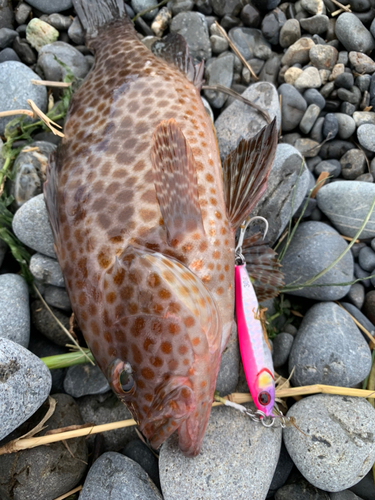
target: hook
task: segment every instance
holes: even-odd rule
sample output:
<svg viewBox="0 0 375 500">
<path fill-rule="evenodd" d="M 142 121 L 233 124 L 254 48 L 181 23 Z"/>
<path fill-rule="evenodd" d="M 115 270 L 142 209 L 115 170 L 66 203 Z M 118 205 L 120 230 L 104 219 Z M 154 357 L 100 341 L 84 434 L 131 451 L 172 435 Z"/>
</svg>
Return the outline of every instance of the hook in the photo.
<svg viewBox="0 0 375 500">
<path fill-rule="evenodd" d="M 254 216 L 256 217 L 248 218 L 241 224 L 240 229 L 241 229 L 239 238 L 237 246 L 235 249 L 235 254 L 240 256 L 242 253 L 242 247 L 245 235 L 246 230 L 250 223 L 255 220 L 262 220 L 265 224 L 266 226 L 265 231 L 263 237 L 263 241 L 266 236 L 269 228 L 269 226 L 268 222 L 264 217 L 260 216 Z"/>
</svg>

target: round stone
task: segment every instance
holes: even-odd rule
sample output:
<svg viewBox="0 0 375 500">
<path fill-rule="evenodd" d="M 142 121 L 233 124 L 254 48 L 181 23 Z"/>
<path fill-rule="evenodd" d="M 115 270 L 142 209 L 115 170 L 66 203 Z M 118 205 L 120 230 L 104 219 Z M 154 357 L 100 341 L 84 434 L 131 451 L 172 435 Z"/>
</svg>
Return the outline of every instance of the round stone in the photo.
<svg viewBox="0 0 375 500">
<path fill-rule="evenodd" d="M 304 317 L 292 347 L 289 359 L 289 372 L 293 369 L 292 382 L 293 386 L 300 386 L 320 384 L 350 387 L 363 381 L 369 373 L 371 368 L 371 352 L 365 338 L 347 312 L 333 302 L 317 303 L 307 311 Z"/>
<path fill-rule="evenodd" d="M 360 74 L 370 74 L 374 73 L 375 69 L 375 63 L 372 58 L 366 55 L 359 52 L 351 51 L 349 54 L 349 59 L 351 64 L 356 72 Z"/>
<path fill-rule="evenodd" d="M 325 138 L 329 137 L 329 139 L 334 139 L 337 135 L 339 131 L 339 125 L 337 117 L 333 113 L 329 113 L 325 116 L 324 120 L 323 131 L 322 129 L 323 137 Z"/>
<path fill-rule="evenodd" d="M 351 73 L 345 72 L 340 74 L 339 74 L 335 80 L 335 86 L 339 88 L 344 88 L 349 90 L 353 87 L 354 83 L 354 77 Z"/>
<path fill-rule="evenodd" d="M 30 335 L 30 320 L 28 287 L 25 281 L 21 276 L 14 274 L 2 274 L 0 278 L 0 338 L 8 339 L 24 347 L 28 347 Z"/>
<path fill-rule="evenodd" d="M 325 107 L 326 103 L 325 99 L 318 90 L 312 88 L 307 90 L 306 90 L 303 95 L 303 96 L 309 106 L 311 104 L 316 104 L 321 110 Z"/>
<path fill-rule="evenodd" d="M 297 63 L 301 64 L 305 64 L 309 62 L 309 53 L 311 48 L 315 45 L 312 39 L 304 37 L 298 40 L 292 45 L 288 49 L 281 61 L 281 65 L 291 66 Z"/>
<path fill-rule="evenodd" d="M 366 171 L 366 159 L 365 155 L 363 151 L 358 149 L 352 149 L 343 155 L 340 162 L 342 169 L 342 175 L 344 179 L 351 180 L 355 179 Z"/>
<path fill-rule="evenodd" d="M 349 293 L 347 294 L 346 299 L 348 300 L 356 307 L 360 310 L 362 307 L 364 303 L 365 295 L 365 290 L 364 286 L 360 283 L 354 283 L 351 287 Z"/>
<path fill-rule="evenodd" d="M 54 27 L 47 23 L 37 18 L 32 18 L 28 24 L 26 30 L 26 38 L 30 45 L 38 51 L 45 45 L 55 42 L 59 36 L 59 32 Z"/>
<path fill-rule="evenodd" d="M 360 142 L 361 146 L 367 149 L 372 152 L 375 152 L 375 125 L 371 124 L 365 124 L 360 126 L 357 130 L 357 134 L 359 142 Z"/>
<path fill-rule="evenodd" d="M 157 0 L 131 0 L 131 5 L 135 13 L 139 13 L 143 11 L 152 7 L 156 7 L 158 3 Z M 158 11 L 157 7 L 156 9 L 152 10 L 151 11 L 146 13 L 142 16 L 145 20 L 150 21 L 154 19 L 158 12 Z"/>
<path fill-rule="evenodd" d="M 307 104 L 305 100 L 301 95 L 292 85 L 286 84 L 282 84 L 278 90 L 279 94 L 282 96 L 281 111 L 283 119 L 282 120 L 282 128 L 283 132 L 288 132 L 292 130 L 298 126 L 307 108 Z"/>
<path fill-rule="evenodd" d="M 305 478 L 313 485 L 326 491 L 341 491 L 352 486 L 360 481 L 371 468 L 375 460 L 375 444 L 371 437 L 375 424 L 375 410 L 366 399 L 345 396 L 323 395 L 319 394 L 302 399 L 291 407 L 287 415 L 295 418 L 296 424 L 301 431 L 292 426 L 284 429 L 284 441 L 291 458 Z"/>
<path fill-rule="evenodd" d="M 321 80 L 319 72 L 316 67 L 307 67 L 303 72 L 297 79 L 294 84 L 295 88 L 300 91 L 311 88 L 321 88 Z"/>
<path fill-rule="evenodd" d="M 366 247 L 362 248 L 359 253 L 358 260 L 359 264 L 363 270 L 367 271 L 371 271 L 375 269 L 375 253 L 371 248 L 366 246 Z"/>
<path fill-rule="evenodd" d="M 67 10 L 72 7 L 72 0 L 28 0 L 28 4 L 29 4 L 39 10 L 45 14 L 50 14 Z"/>
<path fill-rule="evenodd" d="M 353 51 L 365 53 L 371 50 L 375 47 L 375 41 L 371 34 L 355 14 L 345 12 L 339 16 L 336 22 L 335 29 L 336 36 L 348 51 Z"/>
<path fill-rule="evenodd" d="M 63 277 L 61 269 L 57 260 L 50 258 L 36 252 L 31 258 L 29 267 L 31 272 L 35 278 L 39 280 L 40 283 L 54 285 L 54 286 L 63 287 L 65 286 Z"/>
<path fill-rule="evenodd" d="M 31 318 L 34 328 L 50 340 L 59 346 L 65 346 L 69 341 L 66 334 L 57 323 L 55 319 L 46 308 L 44 304 L 39 300 L 34 300 L 31 305 Z M 51 306 L 50 307 L 54 315 L 68 331 L 70 327 L 69 322 L 69 316 L 68 316 L 58 309 Z"/>
<path fill-rule="evenodd" d="M 338 136 L 342 139 L 349 139 L 353 134 L 356 128 L 353 118 L 343 113 L 334 113 L 335 116 L 338 122 Z"/>
<path fill-rule="evenodd" d="M 84 78 L 88 73 L 90 68 L 89 64 L 84 55 L 71 45 L 62 41 L 58 41 L 43 46 L 39 51 L 38 58 L 38 65 L 42 70 L 47 80 L 62 81 L 66 75 L 66 70 L 57 60 L 63 62 L 71 71 L 76 78 Z"/>
<path fill-rule="evenodd" d="M 336 48 L 332 46 L 328 45 L 314 45 L 310 50 L 309 54 L 311 63 L 318 69 L 326 69 L 331 70 L 337 62 L 338 56 L 338 52 Z"/>
<path fill-rule="evenodd" d="M 282 261 L 285 284 L 291 283 L 295 286 L 301 285 L 328 267 L 346 249 L 348 245 L 334 228 L 324 223 L 312 221 L 300 224 L 295 233 Z M 335 266 L 314 282 L 317 285 L 333 285 L 320 287 L 310 287 L 288 292 L 289 294 L 320 300 L 337 300 L 343 297 L 348 293 L 350 286 L 335 286 L 339 283 L 344 283 L 353 280 L 353 268 L 354 264 L 352 255 L 349 251 Z"/>
<path fill-rule="evenodd" d="M 328 172 L 330 176 L 336 178 L 340 175 L 341 171 L 341 165 L 339 161 L 337 160 L 332 159 L 330 160 L 324 160 L 320 162 L 315 166 L 314 171 L 315 175 L 318 177 L 323 172 Z"/>
<path fill-rule="evenodd" d="M 288 19 L 285 23 L 281 28 L 279 36 L 279 42 L 282 48 L 287 48 L 293 44 L 301 38 L 301 32 L 300 25 L 297 19 Z"/>
<path fill-rule="evenodd" d="M 281 332 L 275 337 L 273 341 L 273 357 L 274 367 L 277 368 L 283 365 L 287 362 L 293 343 L 294 339 L 293 335 L 285 332 Z"/>
<path fill-rule="evenodd" d="M 111 389 L 106 378 L 98 366 L 87 363 L 88 364 L 82 364 L 69 367 L 64 382 L 64 390 L 73 397 L 76 398 L 92 394 L 103 394 Z"/>
<path fill-rule="evenodd" d="M 205 16 L 198 12 L 182 12 L 173 17 L 170 27 L 170 33 L 179 33 L 184 37 L 188 46 L 190 55 L 199 60 L 206 60 L 211 57 L 211 48 L 207 23 Z"/>
<path fill-rule="evenodd" d="M 307 134 L 310 132 L 319 115 L 321 110 L 319 106 L 315 104 L 310 104 L 307 109 L 301 121 L 299 126 L 302 133 Z"/>
</svg>

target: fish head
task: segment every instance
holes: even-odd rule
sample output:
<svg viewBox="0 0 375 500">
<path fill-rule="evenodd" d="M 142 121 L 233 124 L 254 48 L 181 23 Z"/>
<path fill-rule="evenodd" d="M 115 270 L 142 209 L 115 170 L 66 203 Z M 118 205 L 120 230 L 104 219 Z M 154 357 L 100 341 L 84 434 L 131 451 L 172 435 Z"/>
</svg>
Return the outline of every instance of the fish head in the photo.
<svg viewBox="0 0 375 500">
<path fill-rule="evenodd" d="M 254 401 L 255 404 L 258 409 L 265 413 L 266 416 L 271 416 L 275 401 L 275 384 L 274 379 L 272 375 L 268 369 L 264 369 L 257 375 L 256 384 L 256 397 Z"/>
<path fill-rule="evenodd" d="M 103 335 L 105 341 L 111 340 L 110 348 L 103 342 L 99 351 L 94 353 L 114 392 L 128 407 L 144 435 L 154 448 L 158 448 L 175 430 L 179 430 L 180 447 L 187 456 L 196 455 L 199 451 L 209 416 L 219 366 L 222 328 L 215 301 L 200 279 L 182 263 L 164 255 L 141 249 L 133 248 L 126 251 L 105 274 L 102 285 L 107 297 L 117 297 L 111 304 L 106 304 L 102 315 L 105 320 L 108 333 Z"/>
</svg>

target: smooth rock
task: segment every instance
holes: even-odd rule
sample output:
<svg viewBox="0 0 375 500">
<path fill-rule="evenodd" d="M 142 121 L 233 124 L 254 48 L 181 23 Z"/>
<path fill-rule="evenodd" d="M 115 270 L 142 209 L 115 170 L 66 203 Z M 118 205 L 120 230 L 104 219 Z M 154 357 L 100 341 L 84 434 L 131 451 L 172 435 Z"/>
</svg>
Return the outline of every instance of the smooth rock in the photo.
<svg viewBox="0 0 375 500">
<path fill-rule="evenodd" d="M 354 120 L 349 116 L 343 113 L 334 113 L 335 116 L 338 122 L 338 136 L 342 139 L 349 139 L 353 134 L 356 128 Z"/>
<path fill-rule="evenodd" d="M 285 332 L 277 334 L 273 341 L 273 359 L 274 367 L 277 368 L 285 364 L 288 359 L 293 343 L 294 339 L 293 335 Z"/>
<path fill-rule="evenodd" d="M 286 285 L 292 283 L 296 286 L 305 282 L 326 268 L 346 249 L 348 244 L 341 237 L 336 230 L 324 223 L 312 221 L 300 224 L 295 233 L 282 262 Z M 350 251 L 329 271 L 313 283 L 318 285 L 344 283 L 353 280 L 354 261 Z M 317 300 L 337 300 L 345 296 L 349 290 L 350 286 L 325 286 L 306 288 L 288 293 L 292 295 L 300 296 Z"/>
<path fill-rule="evenodd" d="M 235 101 L 222 112 L 215 123 L 216 133 L 219 146 L 220 155 L 223 160 L 232 150 L 235 149 L 241 138 L 249 138 L 253 137 L 267 124 L 264 118 L 254 109 L 239 101 Z M 275 87 L 271 84 L 266 82 L 259 82 L 250 86 L 243 92 L 242 96 L 261 107 L 269 113 L 271 120 L 276 116 L 278 128 L 280 127 L 281 116 L 278 97 Z"/>
<path fill-rule="evenodd" d="M 69 16 L 65 16 L 61 14 L 57 13 L 55 13 L 48 16 L 46 22 L 47 22 L 51 25 L 57 30 L 65 31 L 68 30 L 72 23 L 73 22 L 71 17 Z"/>
<path fill-rule="evenodd" d="M 300 19 L 301 28 L 311 34 L 316 34 L 321 35 L 327 32 L 329 25 L 329 20 L 328 16 L 324 15 L 317 15 L 303 19 Z"/>
<path fill-rule="evenodd" d="M 29 301 L 29 297 L 27 284 L 21 276 L 14 274 L 2 274 L 0 278 L 0 338 L 8 339 L 24 347 L 28 347 L 30 334 L 30 324 Z"/>
<path fill-rule="evenodd" d="M 20 59 L 15 51 L 11 48 L 4 48 L 0 53 L 0 63 L 2 63 L 8 61 L 14 61 L 21 62 Z"/>
<path fill-rule="evenodd" d="M 346 236 L 354 237 L 361 226 L 370 209 L 372 203 L 375 197 L 375 185 L 370 183 L 366 183 L 355 181 L 347 181 L 345 182 L 332 183 L 322 187 L 317 194 L 318 207 L 330 220 L 340 233 Z M 360 236 L 361 240 L 375 237 L 375 214 L 374 211 Z"/>
<path fill-rule="evenodd" d="M 371 124 L 365 124 L 360 126 L 357 130 L 358 141 L 360 142 L 361 146 L 367 149 L 372 152 L 375 152 L 375 125 Z"/>
<path fill-rule="evenodd" d="M 317 303 L 307 311 L 303 319 L 293 344 L 289 359 L 289 371 L 294 370 L 291 380 L 294 386 L 300 386 L 320 384 L 351 387 L 363 381 L 369 373 L 371 368 L 371 352 L 365 339 L 355 323 L 345 311 L 333 302 Z"/>
<path fill-rule="evenodd" d="M 375 47 L 375 41 L 371 34 L 365 27 L 355 14 L 345 12 L 339 16 L 336 22 L 335 29 L 336 36 L 346 49 L 345 50 L 366 53 Z"/>
<path fill-rule="evenodd" d="M 31 6 L 24 2 L 20 2 L 15 9 L 14 14 L 15 12 L 15 16 L 16 22 L 20 25 L 25 24 L 28 19 L 30 14 L 32 10 Z"/>
<path fill-rule="evenodd" d="M 8 339 L 0 337 L 0 365 L 1 369 L 0 376 L 1 387 L 0 396 L 0 418 L 1 422 L 0 435 L 1 440 L 24 422 L 43 404 L 49 393 L 51 386 L 51 377 L 50 372 L 44 363 L 38 358 L 26 349 Z"/>
<path fill-rule="evenodd" d="M 280 30 L 285 23 L 286 19 L 285 14 L 279 9 L 277 8 L 272 11 L 264 16 L 261 26 L 261 30 L 265 39 L 269 41 L 273 45 L 278 45 L 279 41 L 279 34 Z"/>
<path fill-rule="evenodd" d="M 0 85 L 2 90 L 0 96 L 0 111 L 9 111 L 17 109 L 28 109 L 27 99 L 33 100 L 38 107 L 45 113 L 47 104 L 47 91 L 45 87 L 37 85 L 33 85 L 31 82 L 32 79 L 41 80 L 41 78 L 29 68 L 22 63 L 14 61 L 6 61 L 0 64 Z M 14 116 L 0 118 L 0 135 L 4 134 L 6 124 L 15 118 Z"/>
<path fill-rule="evenodd" d="M 101 371 L 98 366 L 87 363 L 88 364 L 82 364 L 69 367 L 64 381 L 64 390 L 73 397 L 76 398 L 93 394 L 103 394 L 109 391 L 110 387 L 105 376 Z"/>
<path fill-rule="evenodd" d="M 299 22 L 295 19 L 288 19 L 285 23 L 281 28 L 279 35 L 279 43 L 282 48 L 287 48 L 296 42 L 301 38 L 301 31 Z"/>
<path fill-rule="evenodd" d="M 362 284 L 367 288 L 369 288 L 371 286 L 371 282 L 368 278 L 370 277 L 370 273 L 365 271 L 356 263 L 354 266 L 354 275 L 356 279 L 361 279 Z"/>
<path fill-rule="evenodd" d="M 334 82 L 336 87 L 340 88 L 344 88 L 350 90 L 354 84 L 354 76 L 350 73 L 345 72 L 338 75 Z"/>
<path fill-rule="evenodd" d="M 272 480 L 269 491 L 267 495 L 267 499 L 268 498 L 273 495 L 274 492 L 284 485 L 290 474 L 292 470 L 294 465 L 286 449 L 284 443 L 282 443 L 280 454 L 278 462 L 273 479 Z"/>
<path fill-rule="evenodd" d="M 324 140 L 323 133 L 323 129 L 325 118 L 321 117 L 316 120 L 310 133 L 310 137 L 314 142 L 315 140 L 318 144 L 320 143 Z M 316 158 L 318 157 L 313 157 Z"/>
<path fill-rule="evenodd" d="M 298 482 L 294 482 L 290 484 L 285 485 L 276 492 L 275 496 L 275 500 L 330 500 L 329 494 L 318 488 L 317 488 L 301 477 Z"/>
<path fill-rule="evenodd" d="M 365 316 L 374 324 L 375 322 L 375 291 L 373 290 L 372 290 L 367 293 L 366 292 L 365 300 L 362 311 Z"/>
<path fill-rule="evenodd" d="M 375 497 L 375 486 L 373 474 L 371 469 L 360 482 L 349 488 L 350 490 L 360 497 L 359 500 L 373 500 Z"/>
<path fill-rule="evenodd" d="M 246 27 L 257 28 L 260 24 L 261 19 L 260 14 L 258 9 L 252 5 L 250 4 L 246 4 L 243 8 L 241 12 L 241 19 Z M 223 3 L 226 4 L 225 0 Z"/>
<path fill-rule="evenodd" d="M 357 307 L 352 304 L 347 302 L 341 301 L 340 304 L 369 332 L 374 336 L 375 332 L 375 327 L 372 323 Z M 363 333 L 364 338 L 368 342 L 369 340 L 367 336 Z"/>
<path fill-rule="evenodd" d="M 301 0 L 301 7 L 309 13 L 313 15 L 320 14 L 324 14 L 325 12 L 325 8 L 324 4 L 322 0 Z"/>
<path fill-rule="evenodd" d="M 321 80 L 319 72 L 315 67 L 307 67 L 303 72 L 297 79 L 294 84 L 295 88 L 300 91 L 310 88 L 321 88 Z"/>
<path fill-rule="evenodd" d="M 203 441 L 201 453 L 193 459 L 183 456 L 178 447 L 178 438 L 175 432 L 161 447 L 159 462 L 160 479 L 164 500 L 197 500 L 203 498 L 207 500 L 223 498 L 241 500 L 263 500 L 268 490 L 275 470 L 279 455 L 281 443 L 281 434 L 279 428 L 266 429 L 230 408 L 220 407 L 212 410 Z M 218 436 L 226 437 L 218 440 Z"/>
<path fill-rule="evenodd" d="M 32 198 L 42 192 L 44 183 L 46 179 L 46 172 L 49 155 L 55 151 L 56 146 L 50 142 L 40 141 L 36 141 L 24 147 L 19 154 L 13 166 L 13 178 L 10 184 L 10 192 L 15 200 L 15 204 L 19 207 Z M 38 148 L 35 150 L 30 151 L 30 149 Z"/>
<path fill-rule="evenodd" d="M 321 110 L 320 107 L 315 104 L 310 104 L 305 113 L 301 121 L 299 126 L 302 133 L 307 134 L 310 132 L 317 119 L 319 115 Z"/>
<path fill-rule="evenodd" d="M 360 310 L 362 308 L 365 298 L 365 290 L 364 286 L 360 283 L 354 283 L 351 287 L 349 292 L 345 298 L 351 302 L 354 306 Z"/>
<path fill-rule="evenodd" d="M 235 322 L 233 322 L 232 331 L 225 349 L 222 355 L 220 367 L 216 382 L 216 390 L 220 392 L 220 396 L 224 396 L 233 392 L 234 392 L 238 382 L 239 372 L 240 354 L 238 340 L 237 326 Z"/>
<path fill-rule="evenodd" d="M 27 26 L 26 33 L 26 38 L 30 45 L 38 51 L 44 46 L 52 43 L 56 41 L 59 36 L 59 32 L 54 27 L 47 23 L 37 18 L 32 18 Z"/>
<path fill-rule="evenodd" d="M 347 141 L 339 140 L 334 140 L 328 142 L 322 146 L 319 155 L 324 159 L 340 159 L 347 151 L 356 148 L 353 144 Z"/>
<path fill-rule="evenodd" d="M 156 486 L 160 489 L 160 482 L 159 473 L 158 460 L 155 455 L 148 446 L 138 439 L 130 442 L 119 452 L 129 458 L 140 465 L 144 471 L 148 474 L 150 478 Z"/>
<path fill-rule="evenodd" d="M 324 98 L 318 90 L 314 89 L 310 89 L 306 90 L 303 95 L 303 96 L 309 106 L 311 104 L 316 104 L 322 110 L 325 106 L 326 102 Z"/>
<path fill-rule="evenodd" d="M 227 41 L 223 37 L 215 35 L 214 35 L 210 37 L 210 41 L 213 54 L 219 54 L 228 50 L 229 45 Z"/>
<path fill-rule="evenodd" d="M 0 28 L 0 49 L 3 49 L 12 45 L 13 40 L 18 36 L 17 32 L 11 29 L 7 28 L 3 27 L 5 28 Z"/>
<path fill-rule="evenodd" d="M 224 57 L 216 58 L 206 71 L 208 75 L 208 85 L 217 85 L 219 84 L 229 88 L 231 87 L 233 76 L 233 62 L 234 57 L 231 53 L 227 53 Z M 205 90 L 204 93 L 211 106 L 215 108 L 221 108 L 224 104 L 228 96 L 223 93 L 210 90 Z"/>
<path fill-rule="evenodd" d="M 351 180 L 355 179 L 366 171 L 366 157 L 363 151 L 358 149 L 352 149 L 344 154 L 341 158 L 340 162 L 342 169 L 342 175 L 344 179 Z"/>
<path fill-rule="evenodd" d="M 80 494 L 80 500 L 96 500 L 100 499 L 105 500 L 131 500 L 135 499 L 154 500 L 162 500 L 161 494 L 142 467 L 131 459 L 120 454 L 112 451 L 103 454 L 98 458 L 90 469 L 85 481 L 83 488 Z"/>
<path fill-rule="evenodd" d="M 256 29 L 250 28 L 236 27 L 229 30 L 228 36 L 246 60 L 248 60 L 255 57 L 260 59 L 267 60 L 271 55 L 272 51 L 270 43 L 264 38 L 261 31 Z"/>
<path fill-rule="evenodd" d="M 66 334 L 56 322 L 56 321 L 40 300 L 34 300 L 31 305 L 31 318 L 33 326 L 41 333 L 51 341 L 59 346 L 65 346 L 69 341 Z M 60 310 L 51 306 L 50 307 L 53 313 L 68 331 L 70 327 L 69 322 L 69 317 Z"/>
<path fill-rule="evenodd" d="M 115 395 L 112 391 L 103 394 L 84 396 L 78 399 L 77 402 L 84 422 L 99 425 L 114 421 L 126 420 L 133 417 L 127 408 Z M 138 438 L 134 427 L 126 427 L 113 430 L 103 433 L 103 447 L 105 451 L 118 451 L 125 446 L 131 441 Z M 87 437 L 87 441 L 90 447 L 94 446 L 95 435 Z"/>
<path fill-rule="evenodd" d="M 206 19 L 204 15 L 198 12 L 183 12 L 176 15 L 172 20 L 170 27 L 170 33 L 179 33 L 184 37 L 189 48 L 190 56 L 199 60 L 205 60 L 211 57 L 211 49 Z"/>
<path fill-rule="evenodd" d="M 357 128 L 365 124 L 370 124 L 375 125 L 375 112 L 374 112 L 357 111 L 353 113 L 353 118 L 355 122 Z"/>
<path fill-rule="evenodd" d="M 44 73 L 46 79 L 54 81 L 62 81 L 66 75 L 66 69 L 57 61 L 60 61 L 68 66 L 68 67 L 76 78 L 83 79 L 88 73 L 90 68 L 89 64 L 84 55 L 71 45 L 62 41 L 58 41 L 53 43 L 45 45 L 39 50 L 38 59 L 38 65 Z"/>
<path fill-rule="evenodd" d="M 309 54 L 310 60 L 313 65 L 314 66 L 319 69 L 327 69 L 332 70 L 337 61 L 338 57 L 338 53 L 337 49 L 329 45 L 315 45 L 310 49 Z"/>
<path fill-rule="evenodd" d="M 297 67 L 289 67 L 291 68 L 287 69 L 284 75 L 284 79 L 286 84 L 294 85 L 295 82 L 298 78 L 303 72 L 303 70 Z"/>
<path fill-rule="evenodd" d="M 48 304 L 68 312 L 71 312 L 71 306 L 69 298 L 65 288 L 53 286 L 54 285 L 46 285 L 44 293 L 44 298 L 47 303 Z"/>
<path fill-rule="evenodd" d="M 375 70 L 375 63 L 372 58 L 364 54 L 357 52 L 353 51 L 349 53 L 349 59 L 351 64 L 356 72 L 362 74 L 372 74 Z"/>
<path fill-rule="evenodd" d="M 286 84 L 282 84 L 278 89 L 279 94 L 282 96 L 281 112 L 282 116 L 282 132 L 288 132 L 292 130 L 298 126 L 307 108 L 307 104 L 305 100 L 301 95 L 292 85 Z"/>
<path fill-rule="evenodd" d="M 72 7 L 72 0 L 28 0 L 28 4 L 36 8 L 41 11 L 45 14 L 50 14 L 58 12 L 64 11 Z"/>
<path fill-rule="evenodd" d="M 334 160 L 324 160 L 320 162 L 315 166 L 314 171 L 315 175 L 318 177 L 323 172 L 328 172 L 330 176 L 336 178 L 340 175 L 341 171 L 341 167 L 340 162 L 337 162 L 339 161 L 332 159 Z"/>
<path fill-rule="evenodd" d="M 309 62 L 309 53 L 311 48 L 315 45 L 312 39 L 303 37 L 298 40 L 292 45 L 288 49 L 281 61 L 281 64 L 285 65 L 290 66 L 297 63 L 301 64 L 305 64 Z"/>
<path fill-rule="evenodd" d="M 295 147 L 305 158 L 309 158 L 314 157 L 318 155 L 320 150 L 320 144 L 316 141 L 307 138 L 303 138 L 297 140 L 294 145 Z"/>
<path fill-rule="evenodd" d="M 334 113 L 329 113 L 325 116 L 324 121 L 324 123 L 322 133 L 323 133 L 323 137 L 326 138 L 329 136 L 329 139 L 334 139 L 337 135 L 339 131 L 339 123 L 337 118 Z"/>
<path fill-rule="evenodd" d="M 64 494 L 78 485 L 86 472 L 88 457 L 85 437 L 69 439 L 67 448 L 63 442 L 56 442 L 46 446 L 41 446 L 6 455 L 0 457 L 0 495 L 3 500 L 52 500 Z M 48 431 L 70 426 L 79 426 L 83 423 L 74 399 L 65 394 L 54 394 L 53 398 L 56 402 L 56 406 L 52 416 L 48 419 L 48 423 L 38 435 L 44 435 Z M 45 404 L 25 425 L 14 433 L 14 437 L 19 437 L 29 431 L 37 425 L 45 415 L 49 405 Z"/>
<path fill-rule="evenodd" d="M 68 30 L 68 35 L 71 40 L 78 45 L 84 45 L 85 43 L 85 38 L 84 31 L 78 17 L 75 17 Z"/>
<path fill-rule="evenodd" d="M 268 181 L 266 191 L 252 212 L 252 216 L 263 216 L 269 221 L 269 229 L 267 235 L 267 239 L 272 246 L 284 230 L 288 223 L 291 217 L 297 210 L 308 192 L 310 179 L 309 172 L 303 161 L 302 155 L 292 146 L 288 144 L 279 144 L 277 147 L 275 158 Z M 293 214 L 292 211 L 292 203 L 294 195 Z"/>
<path fill-rule="evenodd" d="M 375 445 L 373 435 L 373 430 L 375 423 L 375 410 L 365 399 L 352 397 L 327 395 L 321 394 L 307 397 L 292 406 L 287 415 L 295 418 L 298 426 L 304 434 L 293 427 L 285 428 L 284 433 L 284 441 L 291 458 L 305 478 L 315 486 L 326 491 L 341 491 L 357 483 L 371 468 L 375 459 Z"/>
<path fill-rule="evenodd" d="M 30 270 L 34 277 L 44 284 L 48 284 L 60 287 L 65 287 L 64 280 L 59 264 L 58 264 L 57 260 L 50 258 L 36 252 L 32 257 L 30 261 Z"/>
<path fill-rule="evenodd" d="M 362 182 L 366 182 L 373 183 L 374 181 L 374 179 L 373 174 L 369 173 L 366 173 L 362 174 L 357 177 L 356 176 L 356 180 Z"/>
<path fill-rule="evenodd" d="M 18 209 L 13 219 L 12 226 L 14 232 L 20 241 L 34 250 L 50 257 L 56 258 L 52 232 L 49 221 L 43 193 L 31 199 Z"/>
</svg>

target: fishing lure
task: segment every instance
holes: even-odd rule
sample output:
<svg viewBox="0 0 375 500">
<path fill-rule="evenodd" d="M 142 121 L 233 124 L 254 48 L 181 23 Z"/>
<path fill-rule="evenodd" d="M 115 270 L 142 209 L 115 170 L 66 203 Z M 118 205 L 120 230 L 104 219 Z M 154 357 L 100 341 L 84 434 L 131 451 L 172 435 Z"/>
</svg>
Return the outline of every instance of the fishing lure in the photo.
<svg viewBox="0 0 375 500">
<path fill-rule="evenodd" d="M 275 416 L 272 414 L 275 401 L 275 387 L 273 363 L 270 347 L 262 326 L 258 301 L 246 268 L 245 258 L 242 254 L 242 246 L 246 229 L 251 221 L 255 219 L 262 219 L 266 224 L 266 233 L 268 229 L 268 222 L 262 217 L 256 217 L 244 221 L 240 228 L 240 236 L 235 252 L 236 263 L 235 268 L 235 298 L 238 334 L 241 355 L 246 378 L 252 398 L 258 410 L 266 416 Z"/>
</svg>

